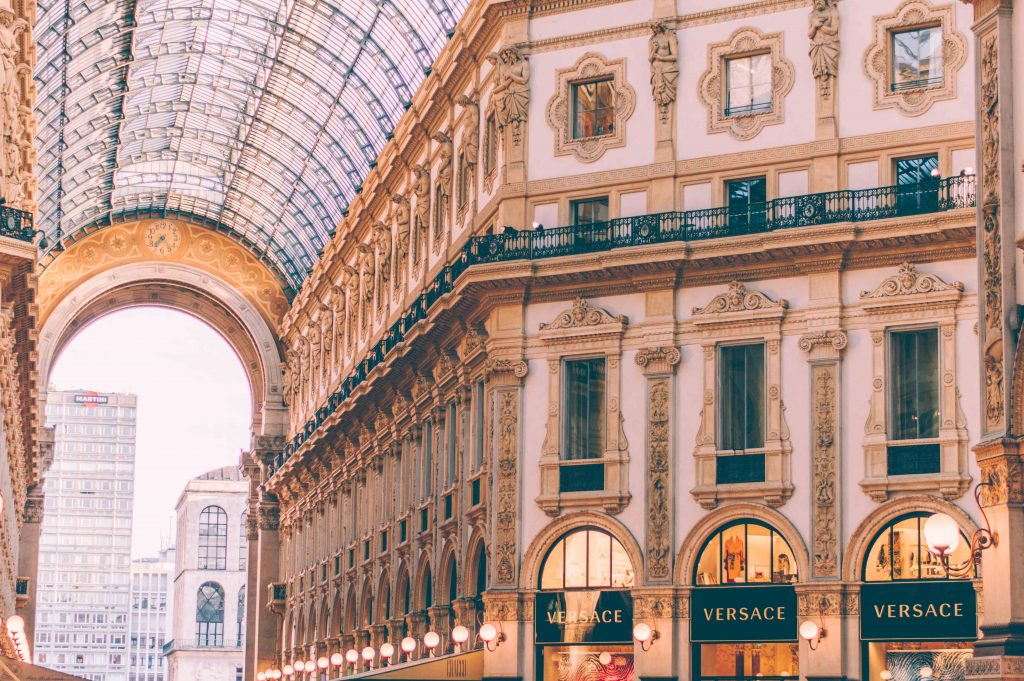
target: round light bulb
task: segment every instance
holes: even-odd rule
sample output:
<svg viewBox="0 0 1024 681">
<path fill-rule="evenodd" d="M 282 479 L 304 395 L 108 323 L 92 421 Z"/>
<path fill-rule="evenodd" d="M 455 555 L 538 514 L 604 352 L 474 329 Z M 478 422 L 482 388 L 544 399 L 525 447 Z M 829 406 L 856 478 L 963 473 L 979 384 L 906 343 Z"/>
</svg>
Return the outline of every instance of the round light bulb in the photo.
<svg viewBox="0 0 1024 681">
<path fill-rule="evenodd" d="M 336 652 L 331 655 L 330 659 L 330 663 L 334 666 L 339 667 L 344 663 L 344 657 L 340 652 Z"/>
<path fill-rule="evenodd" d="M 329 666 L 329 662 L 328 657 L 322 656 L 317 659 L 316 665 L 320 670 L 325 669 Z"/>
<path fill-rule="evenodd" d="M 887 669 L 880 672 L 879 677 L 884 681 L 890 681 L 892 678 L 892 673 Z"/>
<path fill-rule="evenodd" d="M 454 642 L 461 645 L 461 644 L 466 642 L 469 638 L 469 631 L 464 625 L 458 625 L 453 628 L 451 635 Z"/>
<path fill-rule="evenodd" d="M 940 172 L 938 168 L 933 168 L 930 173 L 931 177 L 936 178 L 940 176 Z"/>
<path fill-rule="evenodd" d="M 316 667 L 316 663 L 312 660 L 307 660 L 304 665 L 304 668 L 307 673 L 315 671 Z"/>
<path fill-rule="evenodd" d="M 268 672 L 270 678 L 276 679 L 281 679 L 282 673 L 280 669 L 275 668 Z"/>
<path fill-rule="evenodd" d="M 811 641 L 818 637 L 820 629 L 818 625 L 815 622 L 807 620 L 799 625 L 799 636 L 805 640 Z"/>
<path fill-rule="evenodd" d="M 394 645 L 389 642 L 386 642 L 381 645 L 380 650 L 380 654 L 382 658 L 392 658 L 395 652 Z"/>
<path fill-rule="evenodd" d="M 440 642 L 440 637 L 438 633 L 433 631 L 428 631 L 424 636 L 423 641 L 426 648 L 433 650 Z"/>
<path fill-rule="evenodd" d="M 974 173 L 974 169 L 972 166 L 968 166 L 964 168 L 964 173 L 967 175 L 973 175 Z"/>
<path fill-rule="evenodd" d="M 23 631 L 25 624 L 23 618 L 17 615 L 14 615 L 7 620 L 6 625 L 7 631 L 13 634 L 17 634 Z"/>
<path fill-rule="evenodd" d="M 958 548 L 960 541 L 960 532 L 958 524 L 952 517 L 944 513 L 937 513 L 932 515 L 924 522 L 923 529 L 924 536 L 930 552 L 937 556 L 942 557 L 950 555 Z"/>
<path fill-rule="evenodd" d="M 259 681 L 265 681 L 266 677 L 266 673 L 261 671 L 256 674 L 256 680 Z"/>
<path fill-rule="evenodd" d="M 375 649 L 369 646 L 367 646 L 362 649 L 362 659 L 368 662 L 373 660 L 376 654 Z"/>
<path fill-rule="evenodd" d="M 605 666 L 609 665 L 612 659 L 611 655 L 608 651 L 604 651 L 600 653 L 598 659 L 600 664 Z"/>
<path fill-rule="evenodd" d="M 294 673 L 294 669 L 292 665 L 286 664 L 282 670 L 284 676 L 292 676 Z"/>
<path fill-rule="evenodd" d="M 410 636 L 405 636 L 400 644 L 402 651 L 408 654 L 413 652 L 416 647 L 416 643 L 415 639 Z"/>
<path fill-rule="evenodd" d="M 633 629 L 633 636 L 639 643 L 645 643 L 650 640 L 653 632 L 650 626 L 647 623 L 641 622 L 635 625 Z"/>
<path fill-rule="evenodd" d="M 354 664 L 358 661 L 359 657 L 358 652 L 354 649 L 349 649 L 345 654 L 345 658 L 350 664 Z"/>
<path fill-rule="evenodd" d="M 934 672 L 933 671 L 932 667 L 926 665 L 920 668 L 919 673 L 922 679 L 928 679 L 932 678 Z"/>
<path fill-rule="evenodd" d="M 488 622 L 482 625 L 479 631 L 479 636 L 482 641 L 486 643 L 492 642 L 497 636 L 497 630 L 494 624 Z"/>
</svg>

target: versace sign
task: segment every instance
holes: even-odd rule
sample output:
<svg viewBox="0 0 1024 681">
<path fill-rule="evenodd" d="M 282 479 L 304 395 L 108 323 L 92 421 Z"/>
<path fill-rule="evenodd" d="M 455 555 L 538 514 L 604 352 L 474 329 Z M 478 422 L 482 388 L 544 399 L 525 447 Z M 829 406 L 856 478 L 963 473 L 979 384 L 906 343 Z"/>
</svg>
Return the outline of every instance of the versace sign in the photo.
<svg viewBox="0 0 1024 681">
<path fill-rule="evenodd" d="M 770 586 L 708 587 L 693 589 L 691 608 L 691 641 L 705 643 L 738 642 L 789 642 L 797 640 L 797 600 L 794 588 L 789 585 Z"/>
<path fill-rule="evenodd" d="M 871 641 L 972 640 L 977 638 L 976 592 L 972 582 L 957 580 L 934 580 L 936 581 L 868 583 L 861 586 L 861 639 Z"/>
<path fill-rule="evenodd" d="M 628 591 L 566 591 L 562 592 L 542 592 L 536 596 L 536 643 L 627 643 L 632 641 L 633 610 L 631 597 Z"/>
</svg>

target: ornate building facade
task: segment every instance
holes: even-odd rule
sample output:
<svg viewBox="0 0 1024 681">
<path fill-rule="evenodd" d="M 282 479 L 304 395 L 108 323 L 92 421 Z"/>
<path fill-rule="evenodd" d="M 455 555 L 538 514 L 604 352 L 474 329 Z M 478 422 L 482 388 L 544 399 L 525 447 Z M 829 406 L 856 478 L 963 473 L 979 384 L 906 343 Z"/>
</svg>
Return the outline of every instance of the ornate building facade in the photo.
<svg viewBox="0 0 1024 681">
<path fill-rule="evenodd" d="M 247 674 L 270 678 L 323 662 L 332 677 L 557 679 L 586 675 L 653 678 L 1007 678 L 1022 671 L 1013 550 L 1020 526 L 1020 460 L 1014 448 L 1011 337 L 1018 327 L 1013 290 L 1014 232 L 975 240 L 1009 219 L 1004 199 L 1021 177 L 998 135 L 1000 106 L 1009 107 L 1008 60 L 983 38 L 987 20 L 1009 41 L 1011 3 L 911 0 L 684 3 L 651 0 L 516 3 L 472 1 L 280 323 L 288 436 L 258 436 L 242 464 L 250 480 Z M 967 562 L 980 529 L 995 526 L 1001 537 L 984 562 L 955 577 L 929 547 L 923 525 L 938 512 L 953 518 L 961 541 L 946 562 Z M 975 91 L 987 104 L 977 126 Z"/>
</svg>

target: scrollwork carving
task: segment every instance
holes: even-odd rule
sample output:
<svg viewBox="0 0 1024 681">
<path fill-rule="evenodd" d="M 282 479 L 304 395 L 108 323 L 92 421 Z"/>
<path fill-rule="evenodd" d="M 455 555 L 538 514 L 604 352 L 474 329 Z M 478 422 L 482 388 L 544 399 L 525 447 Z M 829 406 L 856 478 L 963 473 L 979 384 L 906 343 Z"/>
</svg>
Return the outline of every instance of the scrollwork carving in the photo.
<svg viewBox="0 0 1024 681">
<path fill-rule="evenodd" d="M 729 291 L 715 296 L 705 307 L 693 307 L 691 312 L 694 316 L 767 309 L 788 309 L 788 301 L 784 299 L 773 300 L 763 293 L 758 291 L 748 291 L 743 283 L 736 281 L 729 283 Z"/>
<path fill-rule="evenodd" d="M 607 324 L 625 324 L 629 322 L 625 315 L 614 316 L 604 309 L 597 307 L 592 307 L 583 297 L 578 297 L 574 300 L 572 308 L 562 312 L 551 323 L 540 323 L 540 330 L 551 330 L 570 329 L 580 327 Z"/>
<path fill-rule="evenodd" d="M 962 282 L 945 283 L 935 275 L 924 273 L 918 273 L 917 266 L 907 261 L 900 265 L 898 273 L 886 279 L 872 291 L 861 291 L 860 299 L 872 299 L 946 291 L 963 291 L 964 287 Z"/>
<path fill-rule="evenodd" d="M 498 412 L 497 417 L 496 496 L 495 539 L 494 543 L 495 561 L 494 586 L 514 586 L 517 580 L 517 551 L 518 481 L 519 439 L 519 389 L 500 390 L 497 397 Z"/>
</svg>

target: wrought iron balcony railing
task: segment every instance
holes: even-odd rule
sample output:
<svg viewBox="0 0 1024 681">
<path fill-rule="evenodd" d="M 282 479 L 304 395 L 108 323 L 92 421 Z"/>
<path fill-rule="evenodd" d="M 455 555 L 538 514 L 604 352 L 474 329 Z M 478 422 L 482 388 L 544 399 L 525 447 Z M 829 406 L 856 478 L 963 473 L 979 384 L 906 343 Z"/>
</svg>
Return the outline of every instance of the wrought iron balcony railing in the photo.
<svg viewBox="0 0 1024 681">
<path fill-rule="evenodd" d="M 455 282 L 471 265 L 553 257 L 605 251 L 618 248 L 673 242 L 686 242 L 777 231 L 784 229 L 845 222 L 860 222 L 941 212 L 975 206 L 975 175 L 965 175 L 942 179 L 931 179 L 921 183 L 856 190 L 842 190 L 781 198 L 735 210 L 727 207 L 662 213 L 614 219 L 605 222 L 548 229 L 520 230 L 509 228 L 499 234 L 472 237 L 455 260 L 444 268 L 374 346 L 341 385 L 303 426 L 273 463 L 272 474 L 323 424 L 395 347 L 402 343 L 411 328 L 425 318 L 436 301 L 453 290 Z"/>
<path fill-rule="evenodd" d="M 33 217 L 30 212 L 24 211 L 4 205 L 0 205 L 0 236 L 3 236 L 28 242 L 32 241 L 35 235 L 35 230 L 33 224 Z"/>
</svg>

